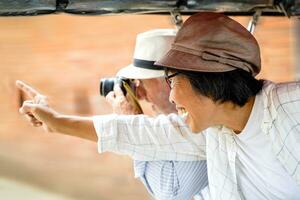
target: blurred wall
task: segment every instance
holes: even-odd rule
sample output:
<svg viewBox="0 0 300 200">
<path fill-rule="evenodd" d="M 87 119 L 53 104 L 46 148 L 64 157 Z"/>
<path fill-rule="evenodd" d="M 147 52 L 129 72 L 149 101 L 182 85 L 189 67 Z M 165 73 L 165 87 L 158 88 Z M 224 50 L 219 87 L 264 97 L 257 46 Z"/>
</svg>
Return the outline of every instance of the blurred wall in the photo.
<svg viewBox="0 0 300 200">
<path fill-rule="evenodd" d="M 112 112 L 109 106 L 98 93 L 99 78 L 113 76 L 122 67 L 130 63 L 136 34 L 151 29 L 173 27 L 168 16 L 142 15 L 108 16 L 78 16 L 62 15 L 55 15 L 32 17 L 6 17 L 0 18 L 0 89 L 1 93 L 0 100 L 0 199 L 25 199 L 14 196 L 22 190 L 20 185 L 26 185 L 37 189 L 35 195 L 41 194 L 44 198 L 51 192 L 61 197 L 49 197 L 49 199 L 106 200 L 131 200 L 150 199 L 143 185 L 133 178 L 132 163 L 130 158 L 107 153 L 102 155 L 98 155 L 96 144 L 88 141 L 58 134 L 45 134 L 42 129 L 31 127 L 18 113 L 18 94 L 14 86 L 15 80 L 20 79 L 34 86 L 40 91 L 49 96 L 51 105 L 59 111 L 68 114 L 78 114 L 83 115 L 104 114 Z M 293 50 L 294 38 L 291 34 L 293 30 L 293 24 L 290 19 L 279 17 L 262 17 L 255 31 L 255 35 L 261 46 L 263 69 L 259 77 L 270 79 L 274 81 L 285 81 L 295 79 L 295 72 L 292 65 L 295 55 Z M 248 17 L 235 18 L 247 27 Z M 28 192 L 27 199 L 33 199 Z"/>
<path fill-rule="evenodd" d="M 300 80 L 300 17 L 296 18 L 293 18 L 293 25 L 294 29 L 293 33 L 294 43 L 295 45 L 293 46 L 294 50 L 294 55 L 295 59 L 294 60 L 295 78 L 298 80 Z"/>
</svg>

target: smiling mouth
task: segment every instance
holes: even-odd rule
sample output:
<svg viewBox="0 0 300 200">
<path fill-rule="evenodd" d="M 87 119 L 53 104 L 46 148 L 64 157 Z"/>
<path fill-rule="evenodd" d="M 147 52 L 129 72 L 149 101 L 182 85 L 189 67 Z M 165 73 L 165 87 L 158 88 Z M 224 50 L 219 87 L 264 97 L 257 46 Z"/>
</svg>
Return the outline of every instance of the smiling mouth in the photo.
<svg viewBox="0 0 300 200">
<path fill-rule="evenodd" d="M 186 108 L 180 107 L 176 107 L 177 111 L 178 111 L 178 115 L 184 118 L 186 118 L 187 117 L 189 113 L 184 109 Z"/>
</svg>

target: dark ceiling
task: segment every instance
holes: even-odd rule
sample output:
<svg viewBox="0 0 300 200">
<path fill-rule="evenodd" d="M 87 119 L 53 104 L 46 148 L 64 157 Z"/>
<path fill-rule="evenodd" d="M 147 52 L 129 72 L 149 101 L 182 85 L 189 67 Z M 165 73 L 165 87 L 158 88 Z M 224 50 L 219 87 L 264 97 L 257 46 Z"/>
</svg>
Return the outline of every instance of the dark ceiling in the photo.
<svg viewBox="0 0 300 200">
<path fill-rule="evenodd" d="M 151 13 L 155 14 L 160 13 L 169 13 L 174 10 L 179 12 L 182 14 L 190 14 L 201 11 L 209 11 L 222 12 L 234 15 L 251 15 L 257 10 L 261 10 L 264 15 L 282 15 L 291 16 L 300 15 L 300 0 L 176 0 L 146 0 L 148 1 L 140 0 L 0 0 L 0 15 L 4 16 L 35 15 L 57 13 L 67 13 L 89 15 L 107 15 L 126 14 L 133 13 L 138 14 Z"/>
</svg>

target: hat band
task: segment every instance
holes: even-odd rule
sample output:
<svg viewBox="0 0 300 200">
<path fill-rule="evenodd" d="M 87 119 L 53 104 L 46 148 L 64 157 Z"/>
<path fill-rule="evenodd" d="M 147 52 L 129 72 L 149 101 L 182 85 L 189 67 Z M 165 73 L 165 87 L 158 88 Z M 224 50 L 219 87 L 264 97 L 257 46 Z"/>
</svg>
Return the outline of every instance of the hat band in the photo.
<svg viewBox="0 0 300 200">
<path fill-rule="evenodd" d="M 165 69 L 161 66 L 155 65 L 155 63 L 154 65 L 155 61 L 150 61 L 138 59 L 134 59 L 133 61 L 133 65 L 140 68 L 155 70 L 163 70 Z"/>
<path fill-rule="evenodd" d="M 180 45 L 176 45 L 172 44 L 172 49 L 186 53 L 201 57 L 201 59 L 208 61 L 218 62 L 226 66 L 226 65 L 230 67 L 239 68 L 246 71 L 250 72 L 253 76 L 254 75 L 258 74 L 254 71 L 253 72 L 253 67 L 251 64 L 244 60 L 242 60 L 236 56 L 230 54 L 230 52 L 225 52 L 227 55 L 227 57 L 224 56 L 224 52 L 223 52 L 216 50 L 211 49 L 209 50 L 203 50 L 201 49 L 197 50 L 189 48 Z"/>
</svg>

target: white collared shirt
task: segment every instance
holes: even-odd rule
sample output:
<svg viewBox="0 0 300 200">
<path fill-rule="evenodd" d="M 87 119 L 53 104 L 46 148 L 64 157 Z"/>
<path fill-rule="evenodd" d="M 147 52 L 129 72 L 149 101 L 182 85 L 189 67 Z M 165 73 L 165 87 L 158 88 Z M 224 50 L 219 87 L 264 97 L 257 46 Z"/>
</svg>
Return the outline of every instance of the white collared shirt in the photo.
<svg viewBox="0 0 300 200">
<path fill-rule="evenodd" d="M 258 199 L 275 200 L 296 200 L 300 198 L 300 187 L 297 183 L 287 171 L 274 152 L 272 144 L 269 135 L 265 132 L 260 124 L 266 124 L 267 121 L 265 113 L 270 107 L 264 107 L 264 100 L 267 90 L 271 83 L 266 82 L 264 89 L 256 96 L 253 108 L 251 114 L 245 127 L 240 134 L 236 134 L 231 130 L 223 126 L 209 128 L 207 131 L 207 159 L 210 194 L 210 199 L 232 199 L 237 200 L 241 199 L 254 200 Z"/>
<path fill-rule="evenodd" d="M 205 134 L 196 134 L 192 136 L 187 127 L 180 121 L 176 115 L 170 115 L 168 116 L 161 116 L 155 119 L 143 116 L 133 116 L 129 117 L 121 116 L 99 117 L 94 117 L 95 126 L 99 139 L 98 145 L 100 152 L 108 150 L 128 154 L 139 160 L 177 160 L 182 161 L 203 159 L 205 156 L 205 150 L 202 145 L 205 145 L 205 135 L 207 146 L 206 151 L 207 157 L 210 198 L 214 200 L 220 199 L 224 200 L 229 199 L 244 199 L 243 195 L 238 187 L 236 165 L 237 161 L 237 153 L 239 149 L 231 130 L 221 127 L 214 127 L 207 129 Z M 300 169 L 299 165 L 300 157 L 300 82 L 279 84 L 275 84 L 270 82 L 265 82 L 262 92 L 263 106 L 263 120 L 258 125 L 270 141 L 273 153 L 289 176 L 300 186 Z"/>
</svg>

